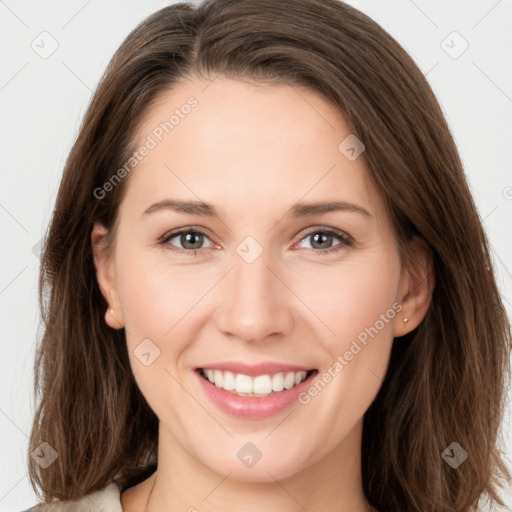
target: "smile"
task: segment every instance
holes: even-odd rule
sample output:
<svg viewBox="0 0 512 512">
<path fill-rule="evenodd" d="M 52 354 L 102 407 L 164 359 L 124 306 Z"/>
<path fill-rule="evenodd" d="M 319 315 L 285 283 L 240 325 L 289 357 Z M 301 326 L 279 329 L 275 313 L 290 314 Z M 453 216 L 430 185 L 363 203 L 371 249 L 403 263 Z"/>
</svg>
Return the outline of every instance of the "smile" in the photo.
<svg viewBox="0 0 512 512">
<path fill-rule="evenodd" d="M 281 391 L 290 389 L 297 386 L 307 378 L 309 372 L 304 371 L 270 374 L 264 374 L 253 377 L 244 374 L 236 373 L 214 369 L 200 369 L 203 377 L 216 386 L 239 396 L 261 397 L 270 396 Z"/>
<path fill-rule="evenodd" d="M 204 393 L 206 399 L 223 412 L 238 418 L 251 419 L 258 419 L 274 416 L 285 411 L 294 404 L 298 402 L 298 397 L 301 392 L 307 390 L 318 373 L 317 369 L 308 370 L 298 367 L 283 367 L 283 365 L 262 365 L 258 367 L 251 367 L 230 364 L 222 365 L 218 364 L 207 368 L 197 368 L 194 372 L 197 377 L 201 393 Z M 229 370 L 216 366 L 229 366 Z M 287 371 L 275 371 L 281 369 Z"/>
</svg>

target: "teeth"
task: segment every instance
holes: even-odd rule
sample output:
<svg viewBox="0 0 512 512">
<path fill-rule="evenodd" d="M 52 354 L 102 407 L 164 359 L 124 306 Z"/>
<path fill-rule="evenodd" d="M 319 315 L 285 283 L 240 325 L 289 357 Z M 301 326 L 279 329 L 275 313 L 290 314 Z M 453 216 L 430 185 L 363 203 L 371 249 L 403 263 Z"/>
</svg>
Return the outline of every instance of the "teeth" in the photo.
<svg viewBox="0 0 512 512">
<path fill-rule="evenodd" d="M 284 386 L 287 390 L 288 389 L 292 388 L 295 384 L 295 376 L 294 372 L 291 372 L 287 373 L 284 379 Z"/>
<path fill-rule="evenodd" d="M 235 389 L 235 375 L 231 372 L 226 371 L 225 373 L 224 371 L 223 382 L 223 388 L 226 390 L 231 391 Z"/>
<path fill-rule="evenodd" d="M 265 395 L 270 394 L 273 390 L 273 381 L 269 375 L 262 375 L 256 377 L 253 379 L 249 378 L 252 383 L 252 390 L 246 392 L 253 392 L 254 394 Z"/>
<path fill-rule="evenodd" d="M 253 385 L 251 377 L 241 374 L 237 374 L 235 380 L 235 391 L 238 393 L 253 393 Z"/>
<path fill-rule="evenodd" d="M 214 373 L 214 382 L 217 387 L 221 388 L 223 385 L 223 374 L 221 371 L 217 370 L 215 370 Z"/>
<path fill-rule="evenodd" d="M 284 378 L 283 373 L 277 373 L 279 374 L 275 374 L 272 378 L 272 385 L 271 383 L 272 390 L 278 392 L 283 390 L 284 388 Z"/>
<path fill-rule="evenodd" d="M 217 387 L 242 396 L 267 396 L 285 389 L 290 389 L 304 381 L 307 375 L 306 371 L 259 375 L 254 378 L 243 374 L 236 374 L 226 371 L 207 369 L 201 369 L 202 373 L 206 379 Z"/>
</svg>

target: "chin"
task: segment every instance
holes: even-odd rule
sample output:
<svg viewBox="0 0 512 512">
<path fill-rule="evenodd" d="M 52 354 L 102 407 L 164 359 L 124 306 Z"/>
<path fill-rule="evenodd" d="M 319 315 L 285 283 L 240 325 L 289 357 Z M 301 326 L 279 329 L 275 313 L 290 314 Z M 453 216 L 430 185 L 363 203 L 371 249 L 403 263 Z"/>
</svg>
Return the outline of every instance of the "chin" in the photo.
<svg viewBox="0 0 512 512">
<path fill-rule="evenodd" d="M 225 476 L 229 474 L 229 479 L 241 482 L 275 483 L 275 480 L 281 480 L 292 476 L 306 467 L 303 453 L 293 454 L 282 446 L 274 447 L 268 442 L 251 443 L 246 441 L 236 440 L 236 450 L 231 451 L 232 456 L 225 457 L 230 450 L 226 450 L 219 453 L 212 454 L 207 458 L 202 458 L 201 463 L 219 474 Z M 262 448 L 256 448 L 256 444 Z"/>
</svg>

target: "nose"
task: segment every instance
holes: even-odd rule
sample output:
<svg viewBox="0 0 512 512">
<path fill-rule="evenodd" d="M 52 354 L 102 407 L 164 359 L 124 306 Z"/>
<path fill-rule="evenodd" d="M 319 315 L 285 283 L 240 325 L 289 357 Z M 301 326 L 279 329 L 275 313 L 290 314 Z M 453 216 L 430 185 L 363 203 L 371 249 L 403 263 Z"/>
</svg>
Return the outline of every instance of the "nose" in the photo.
<svg viewBox="0 0 512 512">
<path fill-rule="evenodd" d="M 215 316 L 217 327 L 225 336 L 237 338 L 246 343 L 255 344 L 262 344 L 280 337 L 284 337 L 291 332 L 293 325 L 293 294 L 287 286 L 285 277 L 279 270 L 279 265 L 269 255 L 267 251 L 263 251 L 254 261 L 248 262 L 236 252 L 233 256 L 233 268 L 217 287 L 217 310 Z"/>
</svg>

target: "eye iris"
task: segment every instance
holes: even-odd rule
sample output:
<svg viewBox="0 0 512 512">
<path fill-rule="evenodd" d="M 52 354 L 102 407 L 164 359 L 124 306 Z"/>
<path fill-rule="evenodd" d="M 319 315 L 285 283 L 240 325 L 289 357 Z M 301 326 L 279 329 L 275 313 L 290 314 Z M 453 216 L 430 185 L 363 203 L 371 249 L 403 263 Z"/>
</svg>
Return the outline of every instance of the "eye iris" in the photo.
<svg viewBox="0 0 512 512">
<path fill-rule="evenodd" d="M 181 235 L 180 240 L 183 247 L 187 249 L 200 249 L 203 242 L 203 235 L 199 233 L 195 232 L 188 232 Z M 186 245 L 190 243 L 192 247 Z"/>
<path fill-rule="evenodd" d="M 321 242 L 319 243 L 332 242 L 332 235 L 331 235 L 327 233 L 314 233 L 316 234 L 312 235 L 313 241 L 312 245 L 314 248 L 318 248 L 322 249 L 326 247 L 325 246 L 315 247 L 315 243 L 316 245 L 320 236 Z"/>
</svg>

